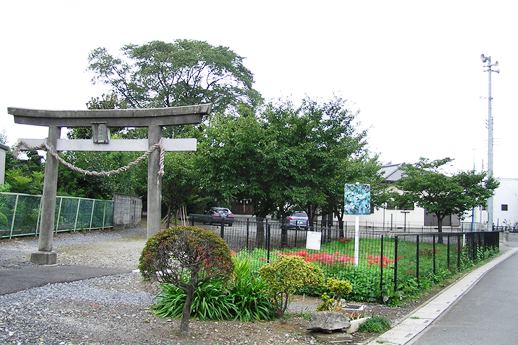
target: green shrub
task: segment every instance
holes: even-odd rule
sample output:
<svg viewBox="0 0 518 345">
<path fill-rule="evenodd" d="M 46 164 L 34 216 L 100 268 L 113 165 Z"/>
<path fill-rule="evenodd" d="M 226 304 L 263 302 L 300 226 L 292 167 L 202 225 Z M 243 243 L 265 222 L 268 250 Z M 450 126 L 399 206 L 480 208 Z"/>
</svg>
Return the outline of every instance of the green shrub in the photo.
<svg viewBox="0 0 518 345">
<path fill-rule="evenodd" d="M 321 296 L 322 303 L 317 306 L 317 311 L 328 311 L 335 310 L 336 306 L 336 300 L 328 295 L 327 293 L 323 293 Z"/>
<path fill-rule="evenodd" d="M 242 321 L 269 320 L 275 316 L 274 308 L 269 299 L 266 285 L 253 269 L 250 259 L 246 258 L 234 258 L 234 281 L 231 291 L 234 301 L 236 313 L 236 318 Z"/>
<path fill-rule="evenodd" d="M 326 286 L 331 294 L 332 294 L 334 298 L 339 300 L 350 294 L 352 291 L 352 285 L 350 281 L 333 278 L 328 278 L 326 282 Z"/>
<path fill-rule="evenodd" d="M 322 303 L 317 307 L 317 311 L 324 311 L 339 310 L 342 308 L 341 303 L 341 299 L 348 295 L 352 292 L 352 286 L 350 282 L 346 280 L 342 280 L 334 278 L 328 278 L 325 285 L 328 291 L 331 296 L 324 292 L 321 296 Z"/>
<path fill-rule="evenodd" d="M 235 266 L 234 279 L 226 284 L 217 280 L 202 283 L 195 290 L 191 307 L 191 316 L 203 320 L 229 320 L 238 319 L 242 321 L 269 320 L 275 316 L 274 308 L 270 302 L 265 283 L 256 274 L 251 268 L 249 259 L 234 259 Z M 156 315 L 162 317 L 178 317 L 182 315 L 182 311 L 186 296 L 184 291 L 170 284 L 161 284 L 161 291 L 153 308 Z"/>
<path fill-rule="evenodd" d="M 360 325 L 359 330 L 360 332 L 371 333 L 381 333 L 386 331 L 390 329 L 391 328 L 390 321 L 387 319 L 381 316 L 373 316 Z"/>
<path fill-rule="evenodd" d="M 225 242 L 218 236 L 209 230 L 196 227 L 177 226 L 161 231 L 148 239 L 139 261 L 139 268 L 145 280 L 153 279 L 163 283 L 171 284 L 185 292 L 185 301 L 182 312 L 182 318 L 180 326 L 180 332 L 186 335 L 189 331 L 189 320 L 192 309 L 200 307 L 193 305 L 194 294 L 197 289 L 216 280 L 224 281 L 231 277 L 233 270 L 233 263 L 230 256 L 230 250 Z"/>
<path fill-rule="evenodd" d="M 321 285 L 324 278 L 321 268 L 311 263 L 306 262 L 303 258 L 292 256 L 281 256 L 275 261 L 263 266 L 258 270 L 261 277 L 267 285 L 269 294 L 278 316 L 282 316 L 287 308 L 290 296 L 297 290 L 306 285 Z"/>
<path fill-rule="evenodd" d="M 379 274 L 375 274 L 370 270 L 361 266 L 357 267 L 347 267 L 337 272 L 333 272 L 332 276 L 342 280 L 346 280 L 350 282 L 352 287 L 352 291 L 348 296 L 351 300 L 358 301 L 364 301 L 371 302 L 379 300 L 380 294 L 380 285 Z M 326 272 L 327 277 L 332 275 Z"/>
<path fill-rule="evenodd" d="M 222 282 L 218 281 L 209 281 L 201 284 L 196 288 L 193 297 L 190 316 L 202 320 L 226 320 L 233 319 L 236 312 L 232 296 Z M 162 317 L 169 317 L 176 318 L 182 316 L 183 308 L 186 299 L 186 295 L 185 291 L 170 284 L 162 284 L 160 293 L 157 299 L 157 303 L 153 306 L 153 310 L 156 315 Z"/>
</svg>

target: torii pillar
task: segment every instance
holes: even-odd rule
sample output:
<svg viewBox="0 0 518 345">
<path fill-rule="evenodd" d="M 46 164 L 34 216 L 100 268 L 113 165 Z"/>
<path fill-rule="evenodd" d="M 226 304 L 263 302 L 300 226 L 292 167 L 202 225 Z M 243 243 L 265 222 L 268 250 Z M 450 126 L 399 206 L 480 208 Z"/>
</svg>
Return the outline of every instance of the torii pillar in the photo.
<svg viewBox="0 0 518 345">
<path fill-rule="evenodd" d="M 53 151 L 145 151 L 161 141 L 161 136 L 162 126 L 169 126 L 200 123 L 203 116 L 209 114 L 211 109 L 211 104 L 197 105 L 165 108 L 139 109 L 60 111 L 14 108 L 8 108 L 8 113 L 14 116 L 15 123 L 49 127 L 49 133 L 46 143 Z M 38 264 L 56 264 L 58 255 L 53 250 L 53 236 L 57 186 L 58 161 L 47 151 L 43 192 L 42 217 L 39 230 L 38 251 L 31 254 L 31 262 Z M 149 155 L 148 166 L 147 221 L 147 236 L 148 238 L 160 231 L 161 219 L 161 179 L 158 175 L 160 160 L 159 151 L 155 150 Z M 108 127 L 148 127 L 148 140 L 109 140 Z M 60 140 L 61 127 L 88 127 L 92 125 L 93 141 L 87 140 Z M 166 151 L 196 151 L 196 139 L 165 139 L 161 142 Z M 29 139 L 22 139 L 28 145 L 34 147 L 42 144 L 45 140 Z"/>
</svg>

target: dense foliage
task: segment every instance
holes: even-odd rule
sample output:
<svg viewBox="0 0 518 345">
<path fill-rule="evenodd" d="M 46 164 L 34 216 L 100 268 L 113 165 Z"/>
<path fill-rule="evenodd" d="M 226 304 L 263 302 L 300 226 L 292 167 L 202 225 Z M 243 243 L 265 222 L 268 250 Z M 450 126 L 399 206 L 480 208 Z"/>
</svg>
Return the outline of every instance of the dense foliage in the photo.
<svg viewBox="0 0 518 345">
<path fill-rule="evenodd" d="M 389 320 L 381 316 L 373 316 L 360 325 L 359 330 L 360 332 L 373 333 L 382 333 L 390 329 L 391 325 Z"/>
<path fill-rule="evenodd" d="M 311 263 L 306 262 L 303 258 L 291 256 L 280 256 L 276 261 L 262 266 L 259 270 L 259 274 L 268 286 L 269 293 L 278 316 L 282 316 L 286 311 L 289 301 L 290 296 L 294 294 L 296 290 L 305 286 L 322 285 L 324 277 L 321 268 Z"/>
<path fill-rule="evenodd" d="M 230 255 L 230 250 L 224 241 L 212 232 L 203 228 L 191 227 L 173 227 L 162 231 L 148 239 L 139 261 L 139 268 L 144 278 L 150 280 L 157 280 L 163 283 L 169 283 L 184 291 L 186 296 L 182 312 L 182 320 L 180 328 L 181 333 L 188 333 L 188 328 L 191 306 L 196 288 L 205 282 L 220 279 L 224 280 L 229 278 L 233 271 L 233 265 Z"/>
<path fill-rule="evenodd" d="M 223 282 L 219 280 L 211 280 L 198 285 L 194 293 L 190 316 L 203 320 L 225 320 L 238 319 L 242 321 L 270 320 L 275 314 L 267 292 L 265 283 L 256 274 L 251 268 L 250 261 L 245 258 L 234 259 L 235 268 L 233 279 L 229 282 Z M 161 317 L 181 317 L 186 295 L 184 291 L 170 284 L 161 284 L 161 291 L 153 308 L 155 314 Z"/>
<path fill-rule="evenodd" d="M 142 45 L 128 44 L 121 48 L 122 56 L 114 56 L 104 47 L 95 48 L 89 55 L 89 70 L 94 73 L 93 81 L 108 85 L 113 93 L 120 99 L 123 107 L 133 108 L 166 107 L 207 103 L 212 103 L 215 112 L 221 112 L 244 103 L 255 107 L 261 100 L 259 93 L 253 89 L 253 75 L 243 64 L 243 58 L 225 46 L 213 46 L 203 41 L 181 39 L 173 42 L 153 41 Z"/>
<path fill-rule="evenodd" d="M 493 195 L 494 191 L 498 186 L 498 182 L 492 177 L 488 178 L 486 172 L 478 173 L 472 171 L 460 172 L 450 175 L 441 172 L 441 169 L 453 159 L 447 158 L 432 161 L 422 158 L 416 165 L 406 165 L 403 169 L 404 173 L 403 177 L 397 184 L 398 188 L 402 190 L 407 199 L 437 216 L 438 226 L 439 233 L 442 231 L 442 222 L 444 218 L 449 215 L 457 215 L 461 218 L 465 211 L 475 207 L 485 205 L 488 199 Z"/>
</svg>

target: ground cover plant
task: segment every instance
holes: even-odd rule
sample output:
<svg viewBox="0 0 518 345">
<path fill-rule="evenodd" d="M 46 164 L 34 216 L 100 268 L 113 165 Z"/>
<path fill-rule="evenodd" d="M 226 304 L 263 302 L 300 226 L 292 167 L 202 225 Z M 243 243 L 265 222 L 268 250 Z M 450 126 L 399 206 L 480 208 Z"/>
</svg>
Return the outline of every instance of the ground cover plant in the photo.
<svg viewBox="0 0 518 345">
<path fill-rule="evenodd" d="M 250 260 L 243 258 L 234 258 L 234 275 L 229 281 L 213 280 L 201 283 L 195 289 L 190 310 L 190 316 L 202 320 L 232 320 L 236 319 L 243 321 L 270 320 L 275 316 L 274 309 L 267 292 L 267 287 L 263 280 L 251 269 Z M 158 316 L 166 318 L 177 318 L 181 316 L 186 297 L 185 291 L 171 284 L 162 284 L 160 293 L 157 297 L 156 302 L 152 308 L 154 313 Z"/>
<path fill-rule="evenodd" d="M 448 280 L 458 272 L 467 269 L 475 264 L 496 254 L 499 249 L 463 246 L 457 246 L 457 240 L 460 244 L 467 243 L 468 239 L 455 235 L 443 243 L 437 243 L 437 239 L 433 235 L 421 236 L 420 240 L 416 243 L 416 235 L 411 236 L 401 236 L 397 241 L 397 256 L 395 239 L 386 237 L 382 241 L 381 236 L 360 239 L 360 254 L 358 267 L 354 267 L 354 241 L 347 239 L 336 240 L 322 244 L 321 251 L 310 250 L 302 248 L 288 248 L 269 251 L 258 248 L 248 251 L 241 251 L 237 255 L 249 257 L 254 268 L 258 269 L 269 261 L 274 261 L 281 257 L 299 257 L 308 262 L 316 264 L 321 267 L 326 277 L 333 277 L 338 279 L 350 281 L 352 285 L 352 291 L 348 298 L 355 301 L 382 302 L 392 304 L 397 304 L 416 298 L 436 284 L 440 284 Z M 305 286 L 297 290 L 296 293 L 318 296 L 330 291 L 324 285 L 316 286 Z"/>
<path fill-rule="evenodd" d="M 359 330 L 360 332 L 373 333 L 382 333 L 386 331 L 391 328 L 390 321 L 385 318 L 381 316 L 373 316 L 360 325 Z"/>
</svg>

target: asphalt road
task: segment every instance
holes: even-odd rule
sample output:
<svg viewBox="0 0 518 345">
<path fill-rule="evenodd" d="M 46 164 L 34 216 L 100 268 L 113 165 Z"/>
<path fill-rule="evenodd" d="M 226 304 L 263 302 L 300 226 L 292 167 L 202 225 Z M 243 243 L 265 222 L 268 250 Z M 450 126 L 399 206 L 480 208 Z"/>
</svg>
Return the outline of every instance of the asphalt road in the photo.
<svg viewBox="0 0 518 345">
<path fill-rule="evenodd" d="M 111 275 L 128 272 L 128 270 L 113 268 L 102 268 L 83 266 L 60 266 L 56 265 L 46 266 L 31 265 L 18 269 L 0 269 L 0 295 L 22 291 L 31 288 L 42 286 L 49 284 L 76 281 L 100 276 Z"/>
<path fill-rule="evenodd" d="M 466 344 L 475 345 L 481 344 L 502 345 L 506 344 L 513 345 L 518 344 L 518 254 L 515 254 L 490 271 L 465 295 L 443 315 L 438 319 L 420 336 L 412 344 L 416 345 L 453 344 L 462 345 Z M 512 242 L 511 245 L 517 246 L 518 242 Z M 517 241 L 516 237 L 510 240 Z"/>
</svg>

